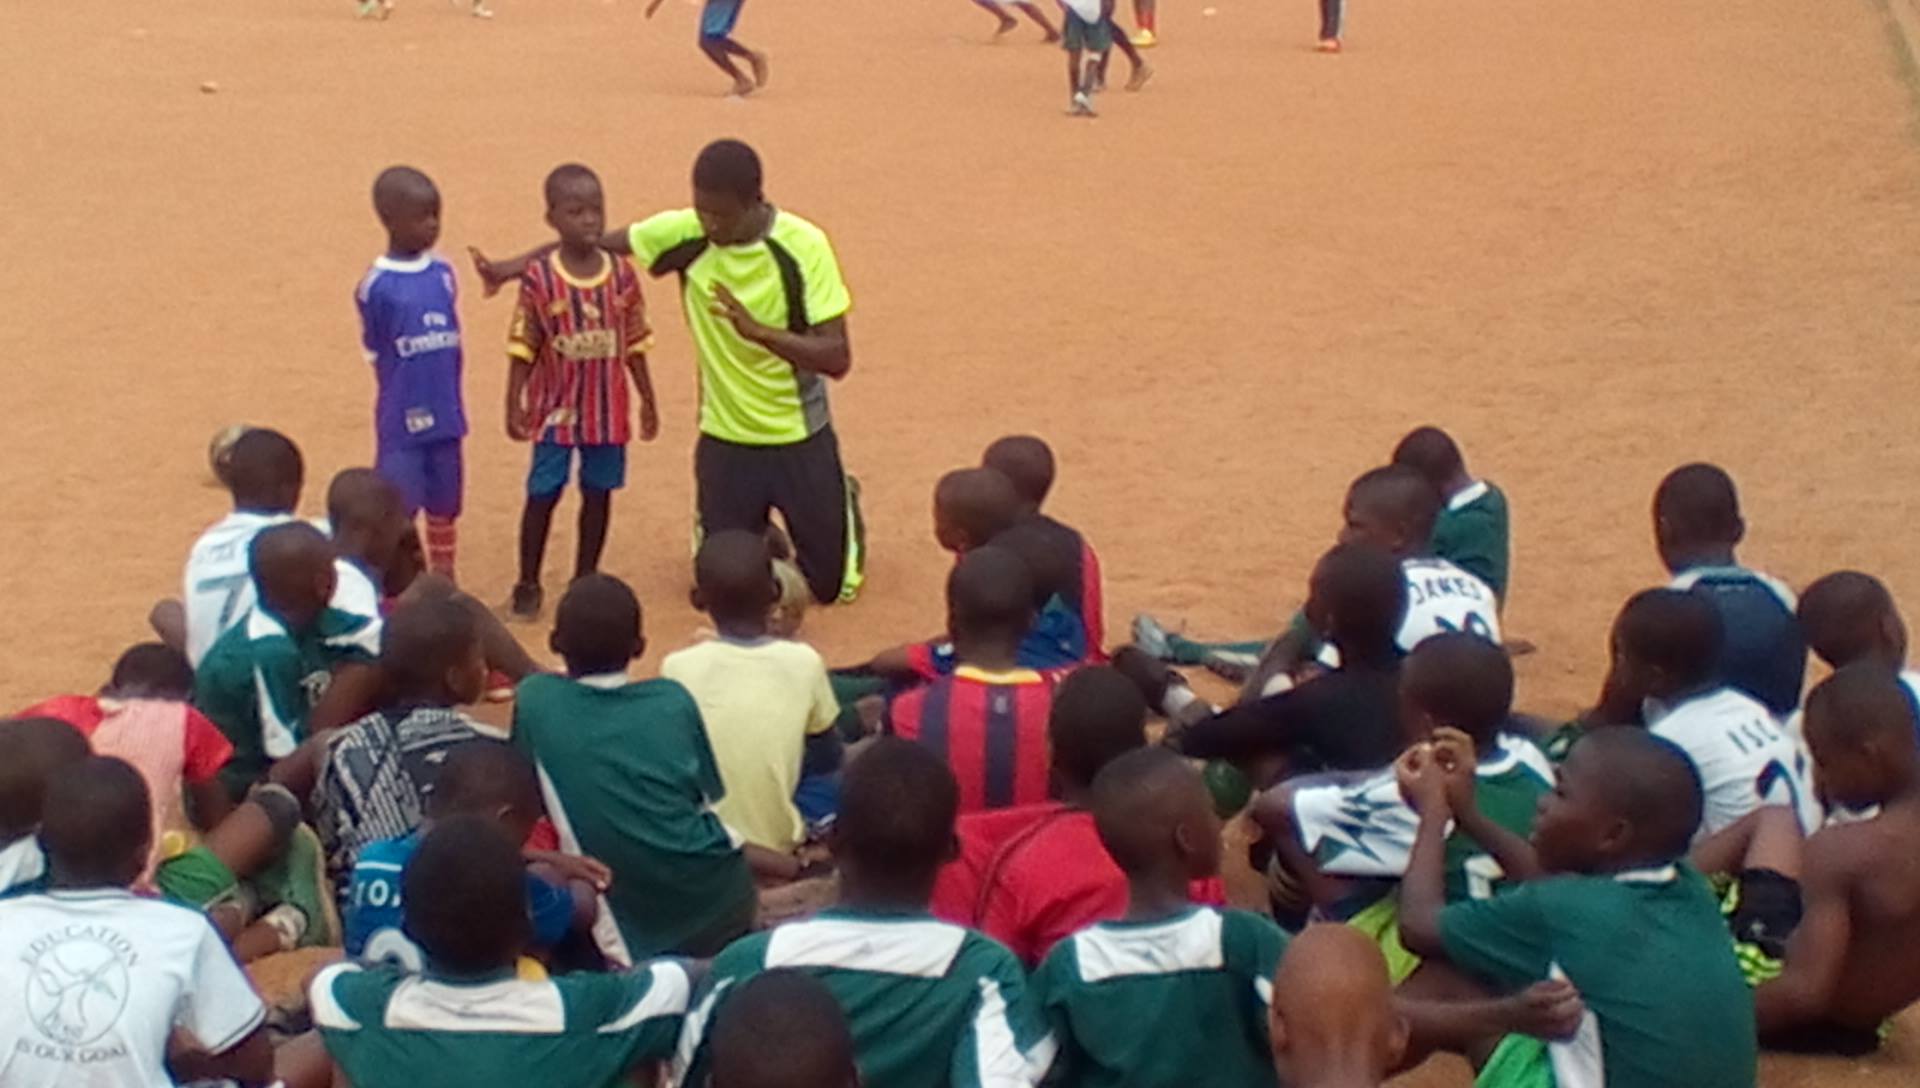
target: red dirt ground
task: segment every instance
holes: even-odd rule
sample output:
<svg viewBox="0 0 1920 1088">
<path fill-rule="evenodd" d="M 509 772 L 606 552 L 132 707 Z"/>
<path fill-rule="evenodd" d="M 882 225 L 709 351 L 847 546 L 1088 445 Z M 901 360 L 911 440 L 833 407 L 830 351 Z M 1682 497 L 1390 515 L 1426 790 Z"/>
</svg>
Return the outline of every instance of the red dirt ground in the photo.
<svg viewBox="0 0 1920 1088">
<path fill-rule="evenodd" d="M 1064 463 L 1057 508 L 1101 545 L 1115 629 L 1140 608 L 1230 635 L 1271 630 L 1299 598 L 1308 564 L 1331 539 L 1343 486 L 1416 422 L 1444 423 L 1514 500 L 1517 560 L 1509 627 L 1541 648 L 1521 663 L 1523 703 L 1549 714 L 1573 709 L 1597 685 L 1607 621 L 1628 592 L 1658 580 L 1646 504 L 1657 477 L 1683 459 L 1717 459 L 1741 479 L 1752 529 L 1747 558 L 1799 584 L 1840 565 L 1879 571 L 1908 602 L 1920 601 L 1914 368 L 1920 229 L 1913 101 L 1874 0 L 1717 4 L 1355 0 L 1347 55 L 1313 56 L 1310 4 L 1170 0 L 1149 91 L 1107 96 L 1097 123 L 1066 120 L 1060 56 L 1026 37 L 987 45 L 990 20 L 966 3 L 761 2 L 747 8 L 741 36 L 774 54 L 765 97 L 736 103 L 692 47 L 695 8 L 677 1 L 648 24 L 636 0 L 498 0 L 491 24 L 465 18 L 438 0 L 407 0 L 389 24 L 356 23 L 346 0 L 69 1 L 0 6 L 0 190 L 6 202 L 0 324 L 12 346 L 0 488 L 0 625 L 8 650 L 0 706 L 97 684 L 156 596 L 174 593 L 186 545 L 225 503 L 205 482 L 205 439 L 236 420 L 283 427 L 308 453 L 312 509 L 333 470 L 370 459 L 370 382 L 359 360 L 350 290 L 383 241 L 366 203 L 371 177 L 395 160 L 427 168 L 447 195 L 444 252 L 511 250 L 543 240 L 539 181 L 555 162 L 579 158 L 603 172 L 616 217 L 683 204 L 690 158 L 708 138 L 740 134 L 764 152 L 771 195 L 831 230 L 855 293 L 856 370 L 834 401 L 849 460 L 868 488 L 872 587 L 859 606 L 814 617 L 808 633 L 839 662 L 939 626 L 942 561 L 927 526 L 929 484 L 1001 432 L 1032 429 L 1052 439 Z M 693 386 L 686 336 L 664 284 L 654 290 L 666 431 L 619 500 L 608 565 L 642 592 L 660 651 L 686 643 L 698 625 L 684 598 Z M 500 430 L 505 301 L 483 301 L 468 278 L 470 515 L 463 524 L 464 581 L 489 599 L 505 594 L 525 455 Z M 1770 1063 L 1767 1085 L 1911 1083 L 1920 1027 L 1910 1016 L 1889 1057 L 1855 1065 Z"/>
</svg>

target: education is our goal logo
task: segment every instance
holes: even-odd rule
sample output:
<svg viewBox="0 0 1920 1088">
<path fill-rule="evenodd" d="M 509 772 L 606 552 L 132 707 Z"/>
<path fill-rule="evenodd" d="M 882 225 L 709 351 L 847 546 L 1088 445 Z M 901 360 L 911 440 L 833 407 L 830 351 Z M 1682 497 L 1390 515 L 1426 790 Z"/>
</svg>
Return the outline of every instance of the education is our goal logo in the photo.
<svg viewBox="0 0 1920 1088">
<path fill-rule="evenodd" d="M 130 968 L 137 957 L 130 940 L 114 929 L 96 925 L 70 925 L 49 932 L 29 945 L 25 959 L 29 967 L 25 1003 L 28 1016 L 38 1033 L 54 1046 L 55 1052 L 41 1055 L 68 1061 L 89 1061 L 116 1056 L 117 1046 L 104 1053 L 86 1050 L 105 1036 L 118 1024 L 130 999 Z"/>
</svg>

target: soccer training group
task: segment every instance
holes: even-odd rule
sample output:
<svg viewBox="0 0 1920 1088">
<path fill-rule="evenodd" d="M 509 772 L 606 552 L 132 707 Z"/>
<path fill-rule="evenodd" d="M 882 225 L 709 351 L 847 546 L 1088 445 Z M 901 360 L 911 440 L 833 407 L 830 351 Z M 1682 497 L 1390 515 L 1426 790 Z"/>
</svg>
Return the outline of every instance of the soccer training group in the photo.
<svg viewBox="0 0 1920 1088">
<path fill-rule="evenodd" d="M 1124 646 L 1106 638 L 1099 561 L 1086 538 L 1045 511 L 1056 460 L 1042 437 L 1005 436 L 932 484 L 933 534 L 954 559 L 935 636 L 832 669 L 802 636 L 810 607 L 849 605 L 864 588 L 860 491 L 839 457 L 827 387 L 851 372 L 850 295 L 826 232 L 767 199 L 755 151 L 721 139 L 694 161 L 691 204 L 608 232 L 601 181 L 584 165 L 556 167 L 544 188 L 553 241 L 508 260 L 471 255 L 481 286 L 515 290 L 503 429 L 531 447 L 516 584 L 479 591 L 524 623 L 509 626 L 456 575 L 467 420 L 454 266 L 435 255 L 442 196 L 419 170 L 386 169 L 371 194 L 390 241 L 355 293 L 376 391 L 373 464 L 332 475 L 319 522 L 298 517 L 308 469 L 294 440 L 269 426 L 223 431 L 210 456 L 234 508 L 192 546 L 179 596 L 152 609 L 158 640 L 128 648 L 96 694 L 55 696 L 0 724 L 0 1085 L 45 1086 L 223 1083 L 414 1088 L 682 1084 L 728 1088 L 1008 1088 L 1032 1085 L 1366 1088 L 1443 1051 L 1466 1056 L 1489 1087 L 1751 1088 L 1761 1048 L 1865 1055 L 1920 989 L 1920 729 L 1904 624 L 1886 588 L 1868 573 L 1835 571 L 1794 594 L 1736 558 L 1746 530 L 1732 478 L 1708 463 L 1678 466 L 1652 491 L 1652 546 L 1674 579 L 1624 602 L 1595 704 L 1570 723 L 1525 714 L 1500 621 L 1512 572 L 1506 499 L 1440 428 L 1418 426 L 1348 488 L 1338 538 L 1305 578 L 1303 610 L 1270 639 L 1200 643 L 1141 615 Z M 713 630 L 643 679 L 644 613 L 633 588 L 598 569 L 630 441 L 656 437 L 643 277 L 676 277 L 700 377 L 694 600 Z M 264 1003 L 240 965 L 304 947 L 342 950 L 297 993 Z M 570 580 L 550 608 L 542 569 L 550 523 L 569 484 L 579 492 L 580 538 Z M 1242 685 L 1230 706 L 1211 706 L 1175 666 L 1210 669 Z M 515 632 L 546 622 L 561 671 L 543 668 Z M 504 730 L 462 708 L 511 701 Z"/>
<path fill-rule="evenodd" d="M 1124 89 L 1138 92 L 1155 74 L 1139 51 L 1158 45 L 1157 0 L 1132 0 L 1136 30 L 1130 35 L 1116 22 L 1116 0 L 1059 0 L 1061 23 L 1057 28 L 1036 0 L 971 0 L 998 20 L 996 39 L 1015 30 L 1019 24 L 1012 12 L 1024 14 L 1042 33 L 1045 44 L 1060 44 L 1067 52 L 1070 95 L 1068 112 L 1072 117 L 1095 117 L 1094 96 L 1106 89 L 1110 53 L 1117 47 L 1129 61 L 1130 75 Z M 730 95 L 745 97 L 767 87 L 770 69 L 767 54 L 744 45 L 734 35 L 746 0 L 703 0 L 698 22 L 698 42 L 701 52 L 732 81 Z M 1318 0 L 1319 28 L 1315 51 L 1325 54 L 1341 53 L 1346 0 Z M 395 13 L 395 0 L 357 0 L 358 14 L 363 19 L 387 20 Z M 471 15 L 491 20 L 494 13 L 485 0 L 471 0 Z M 665 0 L 650 0 L 644 14 L 651 20 Z"/>
</svg>

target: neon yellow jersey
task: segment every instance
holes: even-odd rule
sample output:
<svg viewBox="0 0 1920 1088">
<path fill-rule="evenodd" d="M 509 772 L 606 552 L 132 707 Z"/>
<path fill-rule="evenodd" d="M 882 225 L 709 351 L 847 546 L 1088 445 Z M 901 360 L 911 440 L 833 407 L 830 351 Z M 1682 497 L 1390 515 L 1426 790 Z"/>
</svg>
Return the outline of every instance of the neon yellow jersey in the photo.
<svg viewBox="0 0 1920 1088">
<path fill-rule="evenodd" d="M 715 284 L 725 284 L 756 319 L 775 328 L 808 328 L 845 315 L 852 303 L 827 236 L 809 220 L 776 209 L 765 238 L 744 245 L 724 246 L 708 243 L 693 209 L 659 213 L 628 228 L 633 256 L 656 276 L 675 271 L 681 275 L 683 307 L 699 360 L 701 433 L 724 441 L 759 446 L 801 443 L 830 423 L 826 378 L 798 370 L 766 349 L 743 339 L 728 322 L 709 312 Z"/>
</svg>

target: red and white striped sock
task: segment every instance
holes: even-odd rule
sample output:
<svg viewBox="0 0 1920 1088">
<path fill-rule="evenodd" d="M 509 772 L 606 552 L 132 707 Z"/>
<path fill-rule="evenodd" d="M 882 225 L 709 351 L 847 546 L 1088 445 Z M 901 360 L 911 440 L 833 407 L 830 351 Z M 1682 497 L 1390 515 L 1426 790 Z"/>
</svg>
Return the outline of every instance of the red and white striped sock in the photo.
<svg viewBox="0 0 1920 1088">
<path fill-rule="evenodd" d="M 428 567 L 431 572 L 453 580 L 455 573 L 455 560 L 457 544 L 457 527 L 455 519 L 428 515 L 426 519 L 426 546 Z"/>
</svg>

